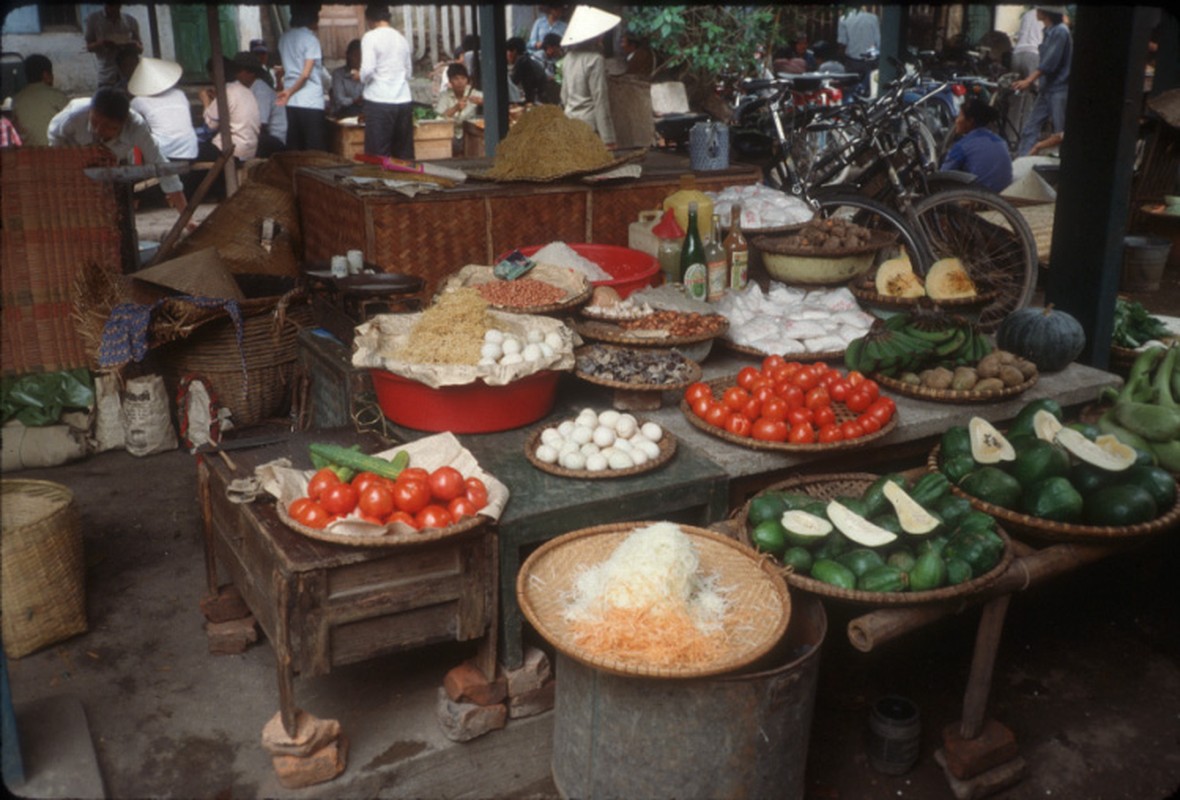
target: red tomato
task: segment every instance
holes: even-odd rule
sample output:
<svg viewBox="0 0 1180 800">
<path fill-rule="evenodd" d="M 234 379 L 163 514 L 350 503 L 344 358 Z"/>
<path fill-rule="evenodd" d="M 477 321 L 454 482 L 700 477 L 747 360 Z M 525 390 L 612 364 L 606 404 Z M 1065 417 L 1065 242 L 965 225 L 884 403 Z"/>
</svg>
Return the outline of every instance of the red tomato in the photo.
<svg viewBox="0 0 1180 800">
<path fill-rule="evenodd" d="M 879 420 L 868 411 L 858 416 L 857 421 L 863 428 L 866 434 L 874 433 L 880 430 L 882 426 Z"/>
<path fill-rule="evenodd" d="M 851 388 L 857 388 L 866 380 L 865 376 L 860 372 L 852 369 L 847 375 L 846 378 Z"/>
<path fill-rule="evenodd" d="M 749 418 L 740 414 L 733 414 L 726 423 L 726 430 L 731 434 L 742 437 L 750 437 L 753 424 Z"/>
<path fill-rule="evenodd" d="M 453 499 L 447 504 L 447 510 L 455 521 L 464 517 L 476 515 L 477 510 L 474 504 L 465 496 L 461 496 Z"/>
<path fill-rule="evenodd" d="M 840 426 L 834 423 L 830 423 L 820 427 L 818 433 L 818 441 L 821 443 L 828 443 L 841 441 L 844 437 Z"/>
<path fill-rule="evenodd" d="M 420 467 L 406 467 L 398 476 L 398 480 L 419 480 L 424 482 L 428 482 L 430 472 Z"/>
<path fill-rule="evenodd" d="M 415 520 L 419 528 L 446 528 L 454 522 L 451 514 L 445 507 L 435 504 L 430 504 L 422 508 L 415 516 Z"/>
<path fill-rule="evenodd" d="M 685 398 L 690 405 L 694 405 L 698 399 L 703 398 L 713 399 L 712 390 L 705 382 L 695 382 L 687 387 L 685 391 Z"/>
<path fill-rule="evenodd" d="M 745 389 L 738 386 L 731 386 L 725 389 L 722 397 L 722 401 L 726 407 L 732 411 L 740 411 L 750 398 L 749 394 Z"/>
<path fill-rule="evenodd" d="M 761 417 L 773 421 L 781 421 L 787 419 L 788 414 L 791 409 L 786 400 L 773 396 L 762 402 Z"/>
<path fill-rule="evenodd" d="M 792 377 L 792 382 L 805 392 L 815 387 L 819 383 L 820 374 L 813 366 L 803 368 L 796 372 Z"/>
<path fill-rule="evenodd" d="M 357 489 L 359 494 L 363 494 L 367 488 L 375 483 L 387 480 L 371 472 L 363 471 L 356 474 L 351 481 L 352 486 Z"/>
<path fill-rule="evenodd" d="M 859 414 L 867 409 L 873 400 L 863 388 L 859 387 L 850 393 L 846 401 L 848 409 Z"/>
<path fill-rule="evenodd" d="M 866 379 L 860 388 L 868 393 L 870 400 L 875 400 L 880 395 L 878 383 L 874 380 L 870 379 Z"/>
<path fill-rule="evenodd" d="M 399 522 L 407 525 L 415 529 L 419 527 L 414 517 L 410 514 L 404 511 L 399 510 L 394 512 L 387 518 L 387 524 Z"/>
<path fill-rule="evenodd" d="M 838 379 L 831 384 L 828 388 L 831 399 L 836 402 L 845 402 L 850 391 L 849 382 L 845 379 Z"/>
<path fill-rule="evenodd" d="M 704 419 L 712 407 L 717 403 L 709 397 L 700 397 L 690 404 L 693 411 L 697 417 Z"/>
<path fill-rule="evenodd" d="M 773 384 L 764 384 L 753 391 L 752 397 L 761 403 L 765 403 L 767 399 L 777 396 L 775 388 Z"/>
<path fill-rule="evenodd" d="M 790 409 L 787 415 L 787 421 L 791 426 L 802 425 L 810 425 L 813 421 L 813 412 L 809 409 L 804 407 Z"/>
<path fill-rule="evenodd" d="M 815 426 L 822 428 L 825 426 L 830 425 L 836 422 L 836 418 L 835 413 L 829 405 L 813 410 L 813 416 L 812 421 Z"/>
<path fill-rule="evenodd" d="M 338 482 L 337 484 L 326 489 L 321 496 L 320 503 L 329 514 L 340 516 L 348 515 L 357 507 L 358 493 L 355 487 L 347 483 Z"/>
<path fill-rule="evenodd" d="M 764 357 L 761 364 L 763 372 L 785 366 L 786 364 L 785 358 L 781 355 L 774 354 Z"/>
<path fill-rule="evenodd" d="M 312 528 L 321 529 L 326 526 L 332 517 L 322 506 L 314 502 L 309 502 L 309 504 L 301 508 L 300 515 L 292 517 L 295 521 Z"/>
<path fill-rule="evenodd" d="M 786 386 L 779 396 L 787 402 L 789 407 L 793 408 L 802 407 L 804 404 L 805 396 L 804 392 L 800 387 L 793 385 Z"/>
<path fill-rule="evenodd" d="M 466 487 L 466 497 L 474 506 L 476 511 L 480 510 L 487 506 L 488 500 L 488 492 L 486 486 L 482 480 L 476 477 L 468 477 L 465 483 Z"/>
<path fill-rule="evenodd" d="M 288 516 L 292 519 L 298 521 L 308 506 L 315 505 L 314 501 L 306 497 L 301 497 L 291 502 L 287 509 Z"/>
<path fill-rule="evenodd" d="M 752 438 L 765 441 L 786 441 L 788 433 L 788 428 L 786 422 L 771 420 L 764 417 L 754 422 L 752 426 L 751 433 Z"/>
<path fill-rule="evenodd" d="M 823 385 L 818 385 L 807 392 L 805 396 L 805 406 L 813 411 L 830 406 L 830 398 L 828 390 Z"/>
<path fill-rule="evenodd" d="M 330 469 L 324 468 L 317 471 L 309 481 L 307 492 L 307 496 L 312 500 L 318 502 L 325 490 L 340 483 L 340 478 Z"/>
<path fill-rule="evenodd" d="M 887 396 L 878 396 L 871 404 L 868 410 L 878 416 L 882 424 L 891 419 L 895 412 L 896 408 L 894 400 Z"/>
<path fill-rule="evenodd" d="M 859 438 L 866 433 L 863 427 L 857 420 L 850 420 L 841 424 L 841 430 L 845 440 L 849 440 Z"/>
<path fill-rule="evenodd" d="M 441 466 L 431 473 L 428 481 L 433 498 L 447 502 L 465 494 L 466 490 L 464 475 L 452 466 Z"/>
<path fill-rule="evenodd" d="M 792 424 L 789 433 L 788 442 L 795 444 L 808 444 L 816 442 L 816 430 L 809 424 L 805 423 L 803 424 Z"/>
<path fill-rule="evenodd" d="M 751 397 L 742 408 L 741 414 L 751 421 L 756 420 L 761 414 L 762 402 L 756 398 Z"/>
<path fill-rule="evenodd" d="M 362 514 L 384 520 L 397 509 L 393 489 L 380 483 L 373 483 L 360 493 L 358 500 L 358 505 Z"/>
<path fill-rule="evenodd" d="M 759 370 L 752 366 L 745 366 L 737 373 L 737 385 L 745 390 L 750 391 L 753 384 L 761 378 Z"/>
<path fill-rule="evenodd" d="M 414 479 L 403 480 L 400 476 L 394 485 L 393 494 L 397 509 L 411 514 L 415 514 L 429 504 L 431 499 L 431 489 L 426 481 Z"/>
<path fill-rule="evenodd" d="M 725 428 L 727 422 L 732 416 L 732 412 L 722 403 L 714 403 L 704 417 L 705 421 L 716 427 Z"/>
</svg>

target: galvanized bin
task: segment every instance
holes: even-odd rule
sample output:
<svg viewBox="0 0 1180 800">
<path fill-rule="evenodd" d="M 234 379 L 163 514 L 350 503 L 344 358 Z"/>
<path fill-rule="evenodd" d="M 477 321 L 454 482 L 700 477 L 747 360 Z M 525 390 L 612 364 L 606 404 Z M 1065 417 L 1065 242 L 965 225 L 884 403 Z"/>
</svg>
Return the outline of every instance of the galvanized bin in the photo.
<svg viewBox="0 0 1180 800">
<path fill-rule="evenodd" d="M 823 606 L 816 598 L 801 594 L 792 595 L 792 617 L 784 641 L 751 671 L 714 678 L 686 680 L 630 678 L 593 669 L 558 652 L 552 774 L 560 796 L 580 800 L 691 798 L 802 798 L 820 651 L 828 626 Z"/>
</svg>

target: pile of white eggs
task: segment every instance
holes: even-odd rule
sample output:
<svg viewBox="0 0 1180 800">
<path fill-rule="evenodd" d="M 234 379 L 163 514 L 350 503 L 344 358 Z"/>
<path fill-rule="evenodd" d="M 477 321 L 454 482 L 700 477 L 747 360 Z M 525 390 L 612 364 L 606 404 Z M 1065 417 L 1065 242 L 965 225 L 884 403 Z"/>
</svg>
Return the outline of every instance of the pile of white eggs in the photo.
<svg viewBox="0 0 1180 800">
<path fill-rule="evenodd" d="M 573 420 L 565 420 L 555 427 L 544 428 L 534 454 L 538 461 L 572 470 L 598 472 L 608 470 L 623 470 L 642 465 L 661 456 L 659 444 L 664 435 L 663 428 L 654 422 L 639 423 L 634 416 L 614 410 L 606 410 L 599 413 L 587 407 Z"/>
<path fill-rule="evenodd" d="M 561 336 L 556 332 L 543 333 L 537 330 L 530 330 L 523 340 L 514 334 L 490 327 L 485 334 L 478 365 L 484 366 L 497 365 L 509 365 L 552 358 L 557 353 L 564 347 Z"/>
</svg>

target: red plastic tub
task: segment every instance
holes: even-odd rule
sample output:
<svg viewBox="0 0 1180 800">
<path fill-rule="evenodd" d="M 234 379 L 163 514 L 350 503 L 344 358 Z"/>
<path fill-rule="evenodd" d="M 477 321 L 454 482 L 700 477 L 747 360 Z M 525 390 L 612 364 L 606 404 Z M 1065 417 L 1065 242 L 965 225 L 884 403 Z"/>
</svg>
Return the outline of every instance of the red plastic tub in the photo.
<svg viewBox="0 0 1180 800">
<path fill-rule="evenodd" d="M 652 256 L 644 252 L 621 246 L 583 243 L 567 243 L 569 247 L 583 257 L 597 264 L 605 271 L 615 277 L 610 280 L 592 282 L 594 286 L 609 286 L 616 290 L 621 298 L 625 298 L 632 292 L 653 285 L 653 280 L 660 271 L 658 261 Z M 531 256 L 540 250 L 541 245 L 518 248 L 524 255 Z M 503 260 L 509 253 L 499 255 L 498 260 Z"/>
<path fill-rule="evenodd" d="M 502 386 L 490 386 L 481 381 L 465 385 L 434 388 L 380 369 L 371 369 L 370 373 L 379 405 L 384 415 L 397 424 L 426 432 L 481 433 L 508 430 L 532 423 L 548 414 L 553 407 L 559 376 L 556 371 L 542 371 Z"/>
</svg>

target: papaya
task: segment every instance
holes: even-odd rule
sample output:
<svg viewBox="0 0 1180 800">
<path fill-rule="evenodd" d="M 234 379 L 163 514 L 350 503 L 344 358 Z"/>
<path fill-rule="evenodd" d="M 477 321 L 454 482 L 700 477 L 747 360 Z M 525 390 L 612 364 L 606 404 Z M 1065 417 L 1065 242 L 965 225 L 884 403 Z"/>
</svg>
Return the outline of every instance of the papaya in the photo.
<svg viewBox="0 0 1180 800">
<path fill-rule="evenodd" d="M 964 477 L 959 485 L 964 492 L 985 502 L 1006 508 L 1015 509 L 1022 494 L 1021 484 L 1009 474 L 994 466 L 984 466 Z"/>
</svg>

